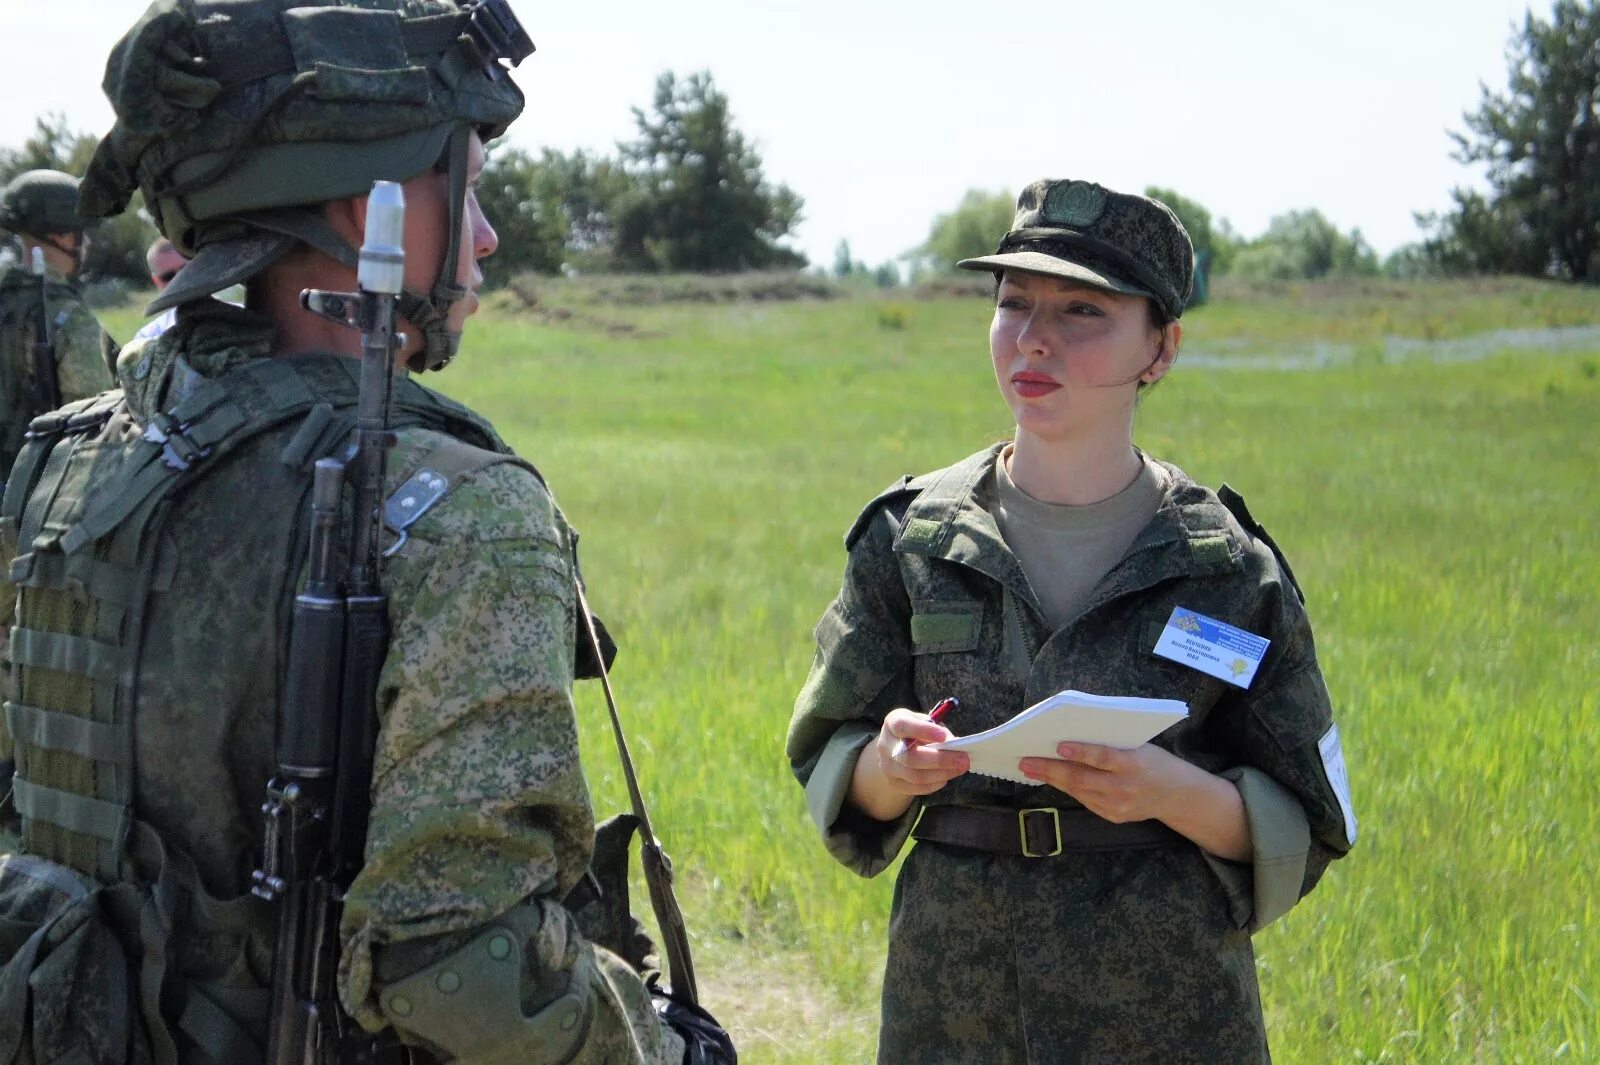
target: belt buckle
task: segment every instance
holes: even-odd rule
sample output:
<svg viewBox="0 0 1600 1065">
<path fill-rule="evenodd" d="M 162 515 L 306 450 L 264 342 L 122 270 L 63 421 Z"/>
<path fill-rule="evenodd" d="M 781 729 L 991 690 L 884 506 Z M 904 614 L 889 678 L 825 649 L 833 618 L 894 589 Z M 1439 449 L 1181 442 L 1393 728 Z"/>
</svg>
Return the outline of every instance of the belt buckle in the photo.
<svg viewBox="0 0 1600 1065">
<path fill-rule="evenodd" d="M 1022 855 L 1029 858 L 1052 857 L 1060 854 L 1063 850 L 1059 813 L 1059 809 L 1054 807 L 1024 808 L 1018 811 L 1018 827 Z M 1027 815 L 1035 813 L 1047 813 L 1051 816 L 1054 835 L 1054 849 L 1044 852 L 1036 852 L 1029 849 L 1027 829 Z"/>
</svg>

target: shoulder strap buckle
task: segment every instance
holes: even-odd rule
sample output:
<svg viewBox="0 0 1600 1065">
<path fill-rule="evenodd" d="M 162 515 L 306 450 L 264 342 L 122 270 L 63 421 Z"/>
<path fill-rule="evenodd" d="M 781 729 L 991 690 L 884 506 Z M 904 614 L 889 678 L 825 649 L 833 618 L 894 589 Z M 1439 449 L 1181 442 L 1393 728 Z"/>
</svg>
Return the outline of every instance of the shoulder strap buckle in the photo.
<svg viewBox="0 0 1600 1065">
<path fill-rule="evenodd" d="M 187 435 L 191 425 L 180 423 L 165 413 L 158 412 L 151 417 L 142 435 L 143 440 L 162 447 L 162 461 L 170 469 L 181 472 L 189 470 L 193 463 L 210 455 L 212 448 L 199 446 Z"/>
</svg>

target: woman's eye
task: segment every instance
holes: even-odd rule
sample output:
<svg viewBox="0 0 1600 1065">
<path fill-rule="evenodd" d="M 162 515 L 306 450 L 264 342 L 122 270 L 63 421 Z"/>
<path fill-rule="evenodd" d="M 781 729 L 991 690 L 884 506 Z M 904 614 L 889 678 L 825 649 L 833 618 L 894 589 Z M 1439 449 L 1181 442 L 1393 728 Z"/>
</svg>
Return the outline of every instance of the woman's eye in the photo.
<svg viewBox="0 0 1600 1065">
<path fill-rule="evenodd" d="M 1013 296 L 1011 297 L 1003 297 L 998 300 L 997 307 L 1002 309 L 1013 310 L 1022 308 L 1023 302 L 1020 298 Z"/>
<path fill-rule="evenodd" d="M 1072 303 L 1067 310 L 1070 315 L 1101 316 L 1105 313 L 1096 305 L 1086 303 Z"/>
</svg>

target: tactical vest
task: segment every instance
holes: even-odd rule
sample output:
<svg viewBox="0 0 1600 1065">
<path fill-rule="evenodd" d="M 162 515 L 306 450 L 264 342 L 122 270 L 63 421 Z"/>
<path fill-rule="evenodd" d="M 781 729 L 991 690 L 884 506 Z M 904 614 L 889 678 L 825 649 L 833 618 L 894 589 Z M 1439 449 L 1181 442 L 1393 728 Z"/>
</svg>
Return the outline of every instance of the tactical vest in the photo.
<svg viewBox="0 0 1600 1065">
<path fill-rule="evenodd" d="M 188 372 L 164 411 L 140 425 L 117 391 L 34 420 L 0 506 L 0 535 L 11 550 L 18 601 L 10 642 L 13 686 L 4 713 L 15 747 L 14 803 L 21 818 L 23 851 L 76 871 L 81 891 L 105 886 L 113 926 L 139 964 L 139 998 L 155 1061 L 256 1061 L 273 945 L 275 911 L 244 893 L 260 837 L 258 809 L 272 765 L 274 727 L 292 602 L 304 562 L 311 465 L 348 444 L 358 395 L 358 362 L 330 356 L 256 359 L 215 380 Z M 395 381 L 391 423 L 405 442 L 408 429 L 432 429 L 464 443 L 441 464 L 459 471 L 514 459 L 490 427 L 466 409 L 404 378 Z M 0 992 L 0 1063 L 6 1062 L 7 1002 Z M 187 1041 L 175 1041 L 164 1026 L 174 1022 Z"/>
</svg>

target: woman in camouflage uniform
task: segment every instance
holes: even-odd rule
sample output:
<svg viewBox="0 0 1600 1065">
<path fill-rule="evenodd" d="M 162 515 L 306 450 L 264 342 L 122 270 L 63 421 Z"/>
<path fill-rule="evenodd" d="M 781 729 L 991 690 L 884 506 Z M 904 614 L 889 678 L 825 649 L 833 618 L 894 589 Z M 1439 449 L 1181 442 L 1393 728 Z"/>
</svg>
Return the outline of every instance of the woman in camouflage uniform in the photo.
<svg viewBox="0 0 1600 1065">
<path fill-rule="evenodd" d="M 884 871 L 909 838 L 917 839 L 897 882 L 883 995 L 880 1063 L 1237 1063 L 1269 1060 L 1249 936 L 1301 899 L 1356 838 L 1340 745 L 1298 588 L 1276 547 L 1229 488 L 1216 494 L 1131 444 L 1136 396 L 1171 370 L 1182 334 L 1178 320 L 1192 286 L 1192 243 L 1165 205 L 1081 181 L 1041 181 L 1027 188 L 999 253 L 959 264 L 997 275 L 997 304 L 989 338 L 997 383 L 1016 420 L 1015 438 L 932 474 L 902 480 L 871 502 L 845 538 L 849 554 L 842 590 L 817 627 L 818 652 L 792 721 L 787 752 L 830 853 L 865 877 Z M 1023 759 L 1024 785 L 967 772 L 966 755 L 929 748 L 953 734 L 920 711 L 951 695 L 960 703 L 949 724 L 963 735 L 985 730 L 1066 687 L 1097 693 L 1184 700 L 1189 717 L 1133 751 L 1064 743 L 1051 758 Z M 1197 616 L 1269 641 L 1255 669 L 1220 677 L 1155 652 L 1162 633 L 1177 616 Z"/>
</svg>

